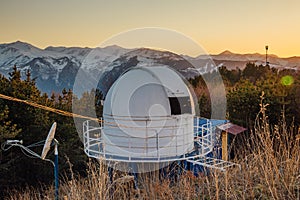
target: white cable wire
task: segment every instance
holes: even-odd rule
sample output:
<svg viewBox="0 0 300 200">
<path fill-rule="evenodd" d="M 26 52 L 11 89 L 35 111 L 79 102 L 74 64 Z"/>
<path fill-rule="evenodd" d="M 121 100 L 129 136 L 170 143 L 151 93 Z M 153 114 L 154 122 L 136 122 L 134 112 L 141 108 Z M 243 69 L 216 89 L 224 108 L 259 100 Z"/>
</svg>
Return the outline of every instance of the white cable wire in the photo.
<svg viewBox="0 0 300 200">
<path fill-rule="evenodd" d="M 40 158 L 40 155 L 39 155 L 30 149 L 22 145 L 18 144 L 12 144 L 12 146 L 16 146 L 19 147 L 24 150 L 28 153 L 38 158 Z"/>
<path fill-rule="evenodd" d="M 4 142 L 3 144 L 2 142 L 1 149 L 4 151 L 6 151 L 10 149 L 11 148 L 13 147 L 10 145 L 8 146 L 6 142 Z M 6 147 L 7 146 L 9 147 Z"/>
<path fill-rule="evenodd" d="M 35 143 L 26 147 L 16 142 L 14 143 L 9 143 L 5 142 L 1 144 L 1 149 L 4 151 L 6 151 L 15 146 L 15 147 L 19 147 L 24 155 L 30 158 L 40 158 L 41 160 L 41 156 L 35 152 L 28 148 L 30 147 L 41 146 L 40 143 L 44 142 L 45 141 L 41 141 L 36 143 Z M 54 162 L 52 160 L 48 159 L 44 159 L 44 160 L 49 162 L 52 163 L 53 166 L 55 166 Z"/>
<path fill-rule="evenodd" d="M 45 140 L 41 141 L 40 141 L 27 146 L 27 148 L 34 147 L 41 146 L 45 144 Z"/>
<path fill-rule="evenodd" d="M 28 157 L 31 158 L 38 158 L 35 156 L 33 156 L 27 153 L 26 152 L 23 148 L 20 148 L 23 154 Z"/>
</svg>

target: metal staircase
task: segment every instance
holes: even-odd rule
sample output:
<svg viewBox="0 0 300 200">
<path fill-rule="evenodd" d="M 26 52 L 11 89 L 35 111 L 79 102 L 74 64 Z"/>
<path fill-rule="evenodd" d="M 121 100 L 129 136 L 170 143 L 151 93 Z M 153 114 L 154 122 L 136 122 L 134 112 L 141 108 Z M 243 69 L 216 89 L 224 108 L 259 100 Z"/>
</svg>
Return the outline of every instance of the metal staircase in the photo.
<svg viewBox="0 0 300 200">
<path fill-rule="evenodd" d="M 212 152 L 214 147 L 217 146 L 217 141 L 220 140 L 220 136 L 218 136 L 216 131 L 216 127 L 213 127 L 211 120 L 197 117 L 195 117 L 194 125 L 194 137 L 195 147 L 198 154 L 199 155 L 192 158 L 188 158 L 186 161 L 190 163 L 194 166 L 198 165 L 201 166 L 222 171 L 226 171 L 226 169 L 234 166 L 238 166 L 240 169 L 240 165 L 232 162 L 223 160 L 221 159 L 215 158 L 212 156 L 206 155 L 207 152 Z"/>
<path fill-rule="evenodd" d="M 194 137 L 195 147 L 198 153 L 198 154 L 203 155 L 208 154 L 206 153 L 211 152 L 214 146 L 215 140 L 212 124 L 208 119 L 205 119 L 197 117 L 195 118 L 194 127 Z"/>
<path fill-rule="evenodd" d="M 188 159 L 185 161 L 189 162 L 194 165 L 198 165 L 209 168 L 214 169 L 216 169 L 222 171 L 226 171 L 228 167 L 229 168 L 235 166 L 239 167 L 241 170 L 241 166 L 238 164 L 232 162 L 219 159 L 210 157 L 202 156 L 204 157 L 199 157 L 192 159 Z"/>
</svg>

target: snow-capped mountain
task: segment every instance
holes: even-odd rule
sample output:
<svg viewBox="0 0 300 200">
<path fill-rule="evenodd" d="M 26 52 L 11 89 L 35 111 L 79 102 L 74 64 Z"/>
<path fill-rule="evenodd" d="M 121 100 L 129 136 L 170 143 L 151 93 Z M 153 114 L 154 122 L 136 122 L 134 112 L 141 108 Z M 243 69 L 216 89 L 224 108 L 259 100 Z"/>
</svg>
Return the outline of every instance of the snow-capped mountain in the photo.
<svg viewBox="0 0 300 200">
<path fill-rule="evenodd" d="M 105 92 L 119 75 L 131 67 L 149 65 L 153 64 L 158 65 L 167 65 L 177 70 L 184 76 L 188 78 L 205 73 L 210 72 L 221 66 L 225 66 L 230 69 L 240 68 L 244 68 L 247 62 L 252 62 L 258 64 L 265 64 L 265 55 L 257 54 L 238 54 L 227 51 L 217 55 L 200 55 L 197 57 L 191 57 L 187 55 L 178 55 L 171 52 L 154 50 L 145 48 L 135 49 L 128 49 L 117 46 L 110 46 L 102 48 L 60 47 L 49 47 L 41 49 L 27 43 L 17 41 L 17 42 L 6 44 L 0 44 L 0 73 L 7 77 L 13 66 L 16 65 L 23 75 L 30 69 L 33 78 L 36 78 L 38 88 L 42 91 L 50 94 L 52 92 L 60 92 L 63 88 L 72 89 L 77 74 L 79 69 L 81 70 L 82 81 L 95 85 L 95 84 Z M 300 66 L 300 57 L 280 58 L 274 55 L 269 55 L 268 60 L 271 66 L 281 69 L 288 68 L 299 70 Z M 101 84 L 98 84 L 99 80 Z"/>
<path fill-rule="evenodd" d="M 99 71 L 104 68 L 121 55 L 130 50 L 116 46 L 110 46 L 103 48 L 97 48 L 63 47 L 48 47 L 43 50 L 23 42 L 18 41 L 10 44 L 0 44 L 0 73 L 7 77 L 15 64 L 24 76 L 27 70 L 30 70 L 33 78 L 36 78 L 37 85 L 42 91 L 50 94 L 52 92 L 59 92 L 64 88 L 72 88 L 78 69 L 82 66 L 82 62 L 86 63 L 84 71 L 88 80 L 89 75 L 93 75 L 95 71 Z"/>
<path fill-rule="evenodd" d="M 159 51 L 151 49 L 145 48 L 140 48 L 142 49 L 137 49 L 126 53 L 121 56 L 105 68 L 105 70 L 100 77 L 98 87 L 103 93 L 105 95 L 110 87 L 119 76 L 127 70 L 132 67 L 153 66 L 168 66 L 174 69 L 183 75 L 184 77 L 189 78 L 193 77 L 200 74 L 194 70 L 189 70 L 194 68 L 191 63 L 182 57 L 178 55 L 171 52 L 163 51 Z"/>
</svg>

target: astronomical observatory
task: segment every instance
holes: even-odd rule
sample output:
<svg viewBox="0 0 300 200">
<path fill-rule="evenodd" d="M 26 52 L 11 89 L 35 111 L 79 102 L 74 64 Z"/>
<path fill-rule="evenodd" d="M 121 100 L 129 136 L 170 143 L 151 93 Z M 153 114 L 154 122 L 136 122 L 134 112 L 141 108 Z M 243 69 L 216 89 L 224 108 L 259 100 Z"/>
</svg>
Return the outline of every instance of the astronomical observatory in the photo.
<svg viewBox="0 0 300 200">
<path fill-rule="evenodd" d="M 153 67 L 135 67 L 123 73 L 114 83 L 109 90 L 105 98 L 103 108 L 103 122 L 97 126 L 91 121 L 85 121 L 83 125 L 83 140 L 85 153 L 90 157 L 104 160 L 115 166 L 117 163 L 122 171 L 131 171 L 135 173 L 151 171 L 168 165 L 174 162 L 182 161 L 190 166 L 201 166 L 224 170 L 228 167 L 236 164 L 211 156 L 213 149 L 220 144 L 221 132 L 219 135 L 217 126 L 228 123 L 224 120 L 212 120 L 201 118 L 196 116 L 194 99 L 188 84 L 185 81 L 177 72 L 170 68 L 165 66 L 155 66 Z M 141 166 L 148 167 L 142 169 Z"/>
</svg>

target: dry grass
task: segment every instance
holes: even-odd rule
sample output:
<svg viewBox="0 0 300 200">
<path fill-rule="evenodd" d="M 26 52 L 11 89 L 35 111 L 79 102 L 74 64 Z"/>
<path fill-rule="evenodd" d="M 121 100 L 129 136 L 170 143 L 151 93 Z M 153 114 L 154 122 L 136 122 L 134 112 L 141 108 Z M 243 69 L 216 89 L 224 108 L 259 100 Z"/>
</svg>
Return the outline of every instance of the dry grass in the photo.
<svg viewBox="0 0 300 200">
<path fill-rule="evenodd" d="M 223 199 L 300 199 L 300 132 L 293 127 L 287 127 L 283 119 L 276 127 L 270 127 L 265 112 L 266 107 L 261 104 L 261 111 L 257 118 L 256 125 L 250 138 L 244 139 L 244 144 L 242 148 L 239 148 L 238 157 L 235 161 L 241 165 L 241 171 L 237 168 L 233 168 L 225 173 L 216 171 L 211 171 L 210 175 L 196 177 L 191 173 L 187 172 L 174 182 L 167 179 L 156 181 L 149 176 L 140 180 L 139 189 L 134 189 L 134 183 L 131 176 L 125 175 L 115 174 L 114 181 L 110 183 L 107 170 L 103 163 L 97 164 L 90 162 L 88 172 L 88 177 L 82 178 L 75 178 L 73 175 L 69 181 L 62 181 L 60 189 L 60 193 L 61 199 L 89 199 L 93 200 L 116 199 Z M 11 191 L 11 196 L 6 198 L 11 200 L 24 199 L 54 199 L 53 188 L 51 187 L 39 192 L 29 187 L 23 191 Z"/>
</svg>

